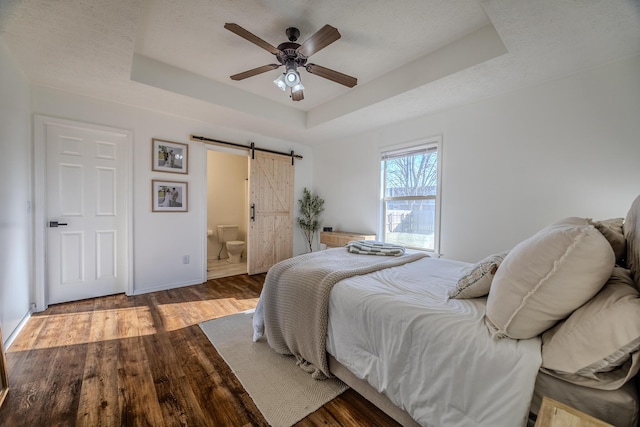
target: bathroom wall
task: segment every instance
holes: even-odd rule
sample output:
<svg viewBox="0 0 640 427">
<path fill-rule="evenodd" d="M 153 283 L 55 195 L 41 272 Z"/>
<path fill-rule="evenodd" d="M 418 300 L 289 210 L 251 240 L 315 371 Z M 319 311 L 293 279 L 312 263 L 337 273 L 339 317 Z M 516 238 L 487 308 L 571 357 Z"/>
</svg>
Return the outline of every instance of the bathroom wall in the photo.
<svg viewBox="0 0 640 427">
<path fill-rule="evenodd" d="M 207 228 L 214 231 L 214 235 L 207 238 L 207 258 L 217 258 L 221 245 L 217 237 L 217 225 L 239 225 L 239 231 L 238 240 L 246 241 L 248 203 L 247 196 L 248 160 L 246 151 L 224 150 L 213 147 L 207 151 Z M 221 252 L 221 258 L 227 258 L 226 249 Z"/>
</svg>

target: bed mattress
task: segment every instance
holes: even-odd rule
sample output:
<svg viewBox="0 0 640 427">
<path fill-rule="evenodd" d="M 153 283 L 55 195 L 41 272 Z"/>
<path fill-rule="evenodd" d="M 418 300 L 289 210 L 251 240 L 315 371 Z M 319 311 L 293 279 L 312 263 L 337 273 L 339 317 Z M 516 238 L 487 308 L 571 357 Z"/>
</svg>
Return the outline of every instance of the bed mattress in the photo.
<svg viewBox="0 0 640 427">
<path fill-rule="evenodd" d="M 535 382 L 541 360 L 539 339 L 523 340 L 494 340 L 484 322 L 486 299 L 448 300 L 447 295 L 469 264 L 450 260 L 426 258 L 405 265 L 339 281 L 334 287 L 330 296 L 327 350 L 337 361 L 405 411 L 421 425 L 454 426 L 517 426 L 526 424 Z"/>
</svg>

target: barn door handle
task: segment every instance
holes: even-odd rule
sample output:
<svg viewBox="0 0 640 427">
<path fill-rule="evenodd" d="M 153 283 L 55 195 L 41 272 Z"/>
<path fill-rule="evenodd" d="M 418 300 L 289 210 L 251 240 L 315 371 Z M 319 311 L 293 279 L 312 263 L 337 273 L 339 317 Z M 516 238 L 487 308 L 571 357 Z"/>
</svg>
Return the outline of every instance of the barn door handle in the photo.
<svg viewBox="0 0 640 427">
<path fill-rule="evenodd" d="M 65 223 L 60 223 L 57 221 L 50 221 L 49 223 L 49 227 L 56 228 L 54 227 L 62 226 L 66 226 L 69 224 Z"/>
<path fill-rule="evenodd" d="M 250 219 L 255 222 L 255 204 L 251 204 L 250 211 Z"/>
</svg>

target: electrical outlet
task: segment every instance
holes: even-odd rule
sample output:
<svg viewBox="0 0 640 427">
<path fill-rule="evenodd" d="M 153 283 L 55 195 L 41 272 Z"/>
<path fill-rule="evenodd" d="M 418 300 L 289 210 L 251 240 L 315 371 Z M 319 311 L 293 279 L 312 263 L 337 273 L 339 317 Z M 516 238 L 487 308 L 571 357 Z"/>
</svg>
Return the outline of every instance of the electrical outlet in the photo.
<svg viewBox="0 0 640 427">
<path fill-rule="evenodd" d="M 190 256 L 188 255 L 184 255 L 183 258 L 183 264 L 189 264 L 190 262 Z"/>
</svg>

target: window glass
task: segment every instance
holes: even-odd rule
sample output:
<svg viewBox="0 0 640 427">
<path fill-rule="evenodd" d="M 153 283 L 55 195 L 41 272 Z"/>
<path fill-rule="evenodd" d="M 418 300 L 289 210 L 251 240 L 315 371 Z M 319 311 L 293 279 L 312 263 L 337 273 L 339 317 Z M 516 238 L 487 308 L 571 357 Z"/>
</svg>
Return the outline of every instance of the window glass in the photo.
<svg viewBox="0 0 640 427">
<path fill-rule="evenodd" d="M 433 142 L 398 150 L 383 152 L 381 158 L 382 190 L 382 222 L 381 226 L 383 241 L 412 248 L 437 251 L 438 225 L 437 204 L 439 200 L 439 185 L 438 179 L 439 175 L 438 142 Z"/>
</svg>

